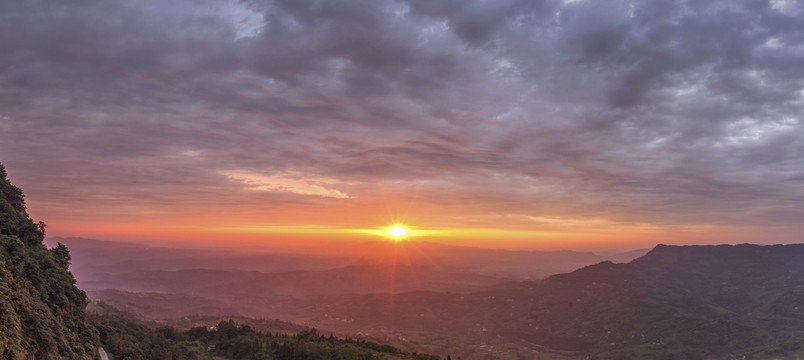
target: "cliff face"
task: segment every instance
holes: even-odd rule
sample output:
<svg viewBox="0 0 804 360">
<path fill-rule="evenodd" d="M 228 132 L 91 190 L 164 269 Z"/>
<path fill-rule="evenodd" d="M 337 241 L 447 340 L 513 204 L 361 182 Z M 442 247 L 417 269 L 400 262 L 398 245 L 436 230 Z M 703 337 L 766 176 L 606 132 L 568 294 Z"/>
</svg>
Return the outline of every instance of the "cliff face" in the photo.
<svg viewBox="0 0 804 360">
<path fill-rule="evenodd" d="M 5 168 L 0 164 L 0 359 L 92 359 L 99 344 L 98 332 L 86 322 L 85 309 L 87 302 L 85 293 L 76 287 L 73 275 L 67 270 L 70 259 L 69 251 L 62 244 L 52 249 L 47 249 L 43 244 L 45 226 L 43 222 L 35 223 L 27 214 L 22 191 L 8 181 Z"/>
</svg>

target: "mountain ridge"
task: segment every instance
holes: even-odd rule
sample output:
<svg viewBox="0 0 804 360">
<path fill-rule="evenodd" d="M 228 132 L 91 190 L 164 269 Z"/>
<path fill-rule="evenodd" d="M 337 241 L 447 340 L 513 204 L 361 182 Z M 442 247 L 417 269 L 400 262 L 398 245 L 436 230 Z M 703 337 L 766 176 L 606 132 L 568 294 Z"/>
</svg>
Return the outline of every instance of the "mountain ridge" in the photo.
<svg viewBox="0 0 804 360">
<path fill-rule="evenodd" d="M 315 326 L 343 332 L 365 331 L 391 341 L 400 338 L 424 346 L 435 338 L 452 347 L 449 352 L 471 360 L 482 354 L 517 354 L 529 358 L 534 355 L 559 358 L 622 359 L 725 359 L 744 356 L 749 359 L 793 359 L 804 354 L 801 344 L 804 334 L 804 244 L 778 245 L 703 245 L 683 246 L 659 244 L 642 257 L 627 263 L 601 262 L 541 280 L 511 281 L 470 293 L 424 291 L 320 296 L 313 301 L 293 301 L 295 308 L 283 307 L 284 314 L 296 314 Z M 116 304 L 126 303 L 118 296 Z"/>
</svg>

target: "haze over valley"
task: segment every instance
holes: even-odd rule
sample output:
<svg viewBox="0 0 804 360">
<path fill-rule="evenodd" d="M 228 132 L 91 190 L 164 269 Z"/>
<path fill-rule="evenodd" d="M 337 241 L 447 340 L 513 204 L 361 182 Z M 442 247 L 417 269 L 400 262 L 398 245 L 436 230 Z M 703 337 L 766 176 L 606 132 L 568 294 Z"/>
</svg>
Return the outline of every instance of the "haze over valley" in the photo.
<svg viewBox="0 0 804 360">
<path fill-rule="evenodd" d="M 557 356 L 571 358 L 587 353 L 603 357 L 660 353 L 676 357 L 757 355 L 787 341 L 798 349 L 802 318 L 804 246 L 664 246 L 603 256 L 588 252 L 566 251 L 547 252 L 497 250 L 451 246 L 431 243 L 377 242 L 363 244 L 364 253 L 334 252 L 330 255 L 291 253 L 262 253 L 163 247 L 76 238 L 48 239 L 66 244 L 73 250 L 73 270 L 80 286 L 92 298 L 141 318 L 179 326 L 211 325 L 221 318 L 284 320 L 302 328 L 311 326 L 345 336 L 358 336 L 412 350 L 469 359 Z"/>
<path fill-rule="evenodd" d="M 80 286 L 95 300 L 117 301 L 130 306 L 141 305 L 136 302 L 128 304 L 124 300 L 128 293 L 149 293 L 155 303 L 157 299 L 191 297 L 206 310 L 190 308 L 181 300 L 162 309 L 150 307 L 139 314 L 145 317 L 178 312 L 184 315 L 208 314 L 211 307 L 216 309 L 215 315 L 234 315 L 279 318 L 288 320 L 309 319 L 308 309 L 324 296 L 332 298 L 345 295 L 423 291 L 462 293 L 477 291 L 493 285 L 520 280 L 535 280 L 610 259 L 627 261 L 648 250 L 604 256 L 586 252 L 562 251 L 546 252 L 497 250 L 451 246 L 429 243 L 365 243 L 363 253 L 337 252 L 332 255 L 245 252 L 155 247 L 135 244 L 74 238 L 68 239 L 56 238 L 45 241 L 54 245 L 58 242 L 68 245 L 72 252 L 72 270 Z M 140 295 L 137 301 L 144 301 L 148 295 Z"/>
</svg>

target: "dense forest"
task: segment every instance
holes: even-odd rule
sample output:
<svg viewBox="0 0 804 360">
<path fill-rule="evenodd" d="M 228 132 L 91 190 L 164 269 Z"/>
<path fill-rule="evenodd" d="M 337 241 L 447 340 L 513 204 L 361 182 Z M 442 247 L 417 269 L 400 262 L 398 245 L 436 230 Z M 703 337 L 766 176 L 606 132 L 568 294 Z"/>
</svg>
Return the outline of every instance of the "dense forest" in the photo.
<svg viewBox="0 0 804 360">
<path fill-rule="evenodd" d="M 104 304 L 100 304 L 101 312 L 90 316 L 90 320 L 99 331 L 102 342 L 109 353 L 115 354 L 115 358 L 135 360 L 210 359 L 215 355 L 231 359 L 254 360 L 354 360 L 396 359 L 417 360 L 439 360 L 441 357 L 424 354 L 409 353 L 388 345 L 349 338 L 338 339 L 331 334 L 327 336 L 320 333 L 314 328 L 294 334 L 263 332 L 246 325 L 239 326 L 232 320 L 222 321 L 215 327 L 194 327 L 185 331 L 180 331 L 172 327 L 149 325 L 125 315 Z"/>
<path fill-rule="evenodd" d="M 45 226 L 43 222 L 36 223 L 29 217 L 24 203 L 22 190 L 10 184 L 4 167 L 0 164 L 0 356 L 4 359 L 47 359 L 51 358 L 92 359 L 100 343 L 97 330 L 87 323 L 85 311 L 87 300 L 85 293 L 76 287 L 74 277 L 67 270 L 70 260 L 69 250 L 61 244 L 52 249 L 47 249 L 43 244 Z"/>
<path fill-rule="evenodd" d="M 313 328 L 294 334 L 260 332 L 248 326 L 238 326 L 232 320 L 222 321 L 214 328 L 198 327 L 183 331 L 170 327 L 147 324 L 129 317 L 101 303 L 90 315 L 86 310 L 88 303 L 86 294 L 75 286 L 76 280 L 68 270 L 71 258 L 67 247 L 60 244 L 49 250 L 43 243 L 46 224 L 34 222 L 27 213 L 22 190 L 9 183 L 4 166 L 0 165 L 0 358 L 12 360 L 33 359 L 99 359 L 98 349 L 103 346 L 113 360 L 182 360 L 224 358 L 228 359 L 325 360 L 367 360 L 380 359 L 439 360 L 438 356 L 405 352 L 393 347 L 350 338 L 339 339 L 331 335 L 325 336 Z"/>
</svg>

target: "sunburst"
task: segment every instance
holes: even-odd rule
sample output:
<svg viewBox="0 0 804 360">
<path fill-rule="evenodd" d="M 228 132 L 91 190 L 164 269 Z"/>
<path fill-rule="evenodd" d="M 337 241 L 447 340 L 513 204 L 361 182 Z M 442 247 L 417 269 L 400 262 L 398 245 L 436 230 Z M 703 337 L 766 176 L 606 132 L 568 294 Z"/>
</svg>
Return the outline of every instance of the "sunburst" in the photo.
<svg viewBox="0 0 804 360">
<path fill-rule="evenodd" d="M 407 234 L 408 231 L 401 226 L 399 225 L 394 225 L 388 230 L 386 232 L 391 235 L 396 239 L 398 239 L 403 236 Z"/>
</svg>

